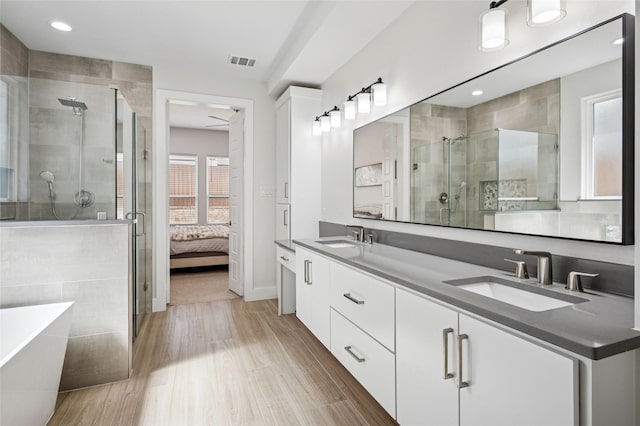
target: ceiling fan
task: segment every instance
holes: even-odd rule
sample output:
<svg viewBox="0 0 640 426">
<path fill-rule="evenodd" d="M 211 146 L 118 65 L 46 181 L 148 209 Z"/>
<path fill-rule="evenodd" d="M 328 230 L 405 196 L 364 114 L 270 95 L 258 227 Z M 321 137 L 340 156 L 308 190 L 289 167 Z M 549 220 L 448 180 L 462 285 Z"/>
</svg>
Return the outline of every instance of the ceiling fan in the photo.
<svg viewBox="0 0 640 426">
<path fill-rule="evenodd" d="M 230 120 L 226 119 L 212 115 L 208 115 L 208 117 L 218 120 L 222 121 L 225 123 L 223 124 L 216 124 L 206 125 L 205 127 L 209 128 L 214 127 L 224 127 L 228 126 L 229 121 Z"/>
</svg>

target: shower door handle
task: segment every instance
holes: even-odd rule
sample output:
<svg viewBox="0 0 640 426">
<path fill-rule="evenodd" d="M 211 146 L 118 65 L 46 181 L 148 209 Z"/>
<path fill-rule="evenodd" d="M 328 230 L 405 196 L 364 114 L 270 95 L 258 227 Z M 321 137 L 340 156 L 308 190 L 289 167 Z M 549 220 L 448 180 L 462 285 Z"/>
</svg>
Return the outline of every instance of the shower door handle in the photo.
<svg viewBox="0 0 640 426">
<path fill-rule="evenodd" d="M 127 219 L 132 219 L 138 215 L 142 216 L 142 232 L 140 233 L 136 233 L 134 236 L 138 237 L 147 235 L 146 234 L 146 214 L 142 212 L 128 212 L 125 217 Z M 137 220 L 133 220 L 135 221 L 133 222 L 137 224 Z"/>
</svg>

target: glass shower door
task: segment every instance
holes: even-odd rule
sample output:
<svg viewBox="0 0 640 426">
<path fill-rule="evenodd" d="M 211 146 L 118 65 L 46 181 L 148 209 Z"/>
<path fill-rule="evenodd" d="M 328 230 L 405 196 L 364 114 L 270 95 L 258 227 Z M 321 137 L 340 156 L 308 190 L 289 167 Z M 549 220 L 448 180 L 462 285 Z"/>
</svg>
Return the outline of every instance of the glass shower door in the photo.
<svg viewBox="0 0 640 426">
<path fill-rule="evenodd" d="M 147 211 L 146 170 L 145 145 L 146 133 L 145 129 L 138 125 L 136 114 L 131 109 L 124 98 L 120 98 L 118 104 L 122 110 L 122 121 L 121 125 L 122 137 L 123 179 L 123 204 L 124 218 L 132 221 L 131 230 L 130 260 L 132 281 L 131 285 L 133 324 L 133 339 L 139 334 L 147 309 L 150 292 L 147 276 Z"/>
</svg>

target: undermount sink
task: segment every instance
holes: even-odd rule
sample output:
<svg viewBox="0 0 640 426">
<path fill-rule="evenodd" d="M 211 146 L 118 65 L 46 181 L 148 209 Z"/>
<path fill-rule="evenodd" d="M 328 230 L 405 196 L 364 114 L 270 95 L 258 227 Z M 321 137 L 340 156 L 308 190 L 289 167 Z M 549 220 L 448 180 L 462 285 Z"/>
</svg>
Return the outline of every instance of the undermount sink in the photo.
<svg viewBox="0 0 640 426">
<path fill-rule="evenodd" d="M 344 248 L 355 247 L 355 244 L 344 240 L 332 240 L 328 241 L 316 241 L 317 243 L 325 245 L 326 247 L 333 248 Z"/>
<path fill-rule="evenodd" d="M 532 285 L 524 284 L 489 276 L 480 277 L 458 280 L 446 281 L 445 283 L 454 285 L 461 289 L 487 297 L 525 309 L 532 311 L 539 312 L 570 306 L 587 300 L 562 293 L 557 293 Z"/>
</svg>

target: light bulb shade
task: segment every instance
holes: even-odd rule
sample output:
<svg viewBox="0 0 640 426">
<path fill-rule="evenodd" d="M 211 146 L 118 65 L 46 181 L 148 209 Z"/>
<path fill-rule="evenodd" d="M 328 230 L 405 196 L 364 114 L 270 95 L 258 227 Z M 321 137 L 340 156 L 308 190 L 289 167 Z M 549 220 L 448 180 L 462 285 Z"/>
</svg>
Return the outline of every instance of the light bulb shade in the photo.
<svg viewBox="0 0 640 426">
<path fill-rule="evenodd" d="M 320 117 L 320 127 L 322 132 L 329 132 L 331 128 L 331 125 L 329 116 L 325 115 L 324 115 Z"/>
<path fill-rule="evenodd" d="M 357 100 L 357 109 L 359 113 L 369 113 L 371 109 L 371 104 L 370 93 L 366 92 L 362 92 L 364 93 L 359 93 L 356 98 Z"/>
<path fill-rule="evenodd" d="M 319 119 L 313 120 L 312 133 L 314 136 L 318 136 L 321 135 L 321 124 Z"/>
<path fill-rule="evenodd" d="M 485 51 L 493 51 L 501 49 L 507 46 L 509 42 L 508 38 L 507 23 L 507 10 L 500 7 L 496 7 L 488 10 L 481 14 L 480 19 L 480 50 Z"/>
<path fill-rule="evenodd" d="M 527 0 L 527 25 L 534 27 L 549 25 L 562 19 L 566 16 L 566 12 L 564 4 L 564 0 Z"/>
<path fill-rule="evenodd" d="M 331 127 L 337 128 L 341 127 L 341 114 L 340 110 L 336 109 L 335 109 L 329 112 L 329 114 Z"/>
<path fill-rule="evenodd" d="M 347 120 L 354 120 L 356 116 L 356 102 L 350 99 L 344 102 L 344 119 Z"/>
<path fill-rule="evenodd" d="M 372 85 L 371 88 L 372 92 L 373 102 L 375 106 L 385 106 L 387 102 L 387 88 L 386 84 L 382 82 L 379 82 Z"/>
</svg>

